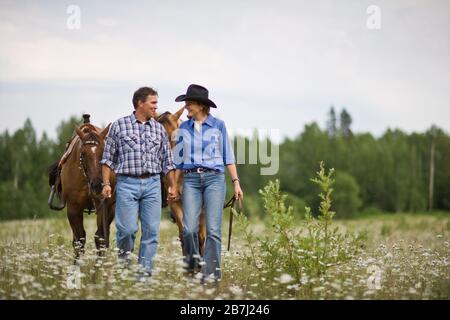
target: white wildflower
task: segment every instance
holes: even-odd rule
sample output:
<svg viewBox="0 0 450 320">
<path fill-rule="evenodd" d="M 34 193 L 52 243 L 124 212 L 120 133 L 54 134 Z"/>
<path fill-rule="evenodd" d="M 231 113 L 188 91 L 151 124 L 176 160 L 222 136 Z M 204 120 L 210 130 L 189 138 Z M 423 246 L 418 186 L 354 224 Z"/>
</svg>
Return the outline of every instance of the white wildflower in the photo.
<svg viewBox="0 0 450 320">
<path fill-rule="evenodd" d="M 291 275 L 287 274 L 282 274 L 279 278 L 279 282 L 283 284 L 289 283 L 290 282 L 294 280 L 294 279 Z"/>
</svg>

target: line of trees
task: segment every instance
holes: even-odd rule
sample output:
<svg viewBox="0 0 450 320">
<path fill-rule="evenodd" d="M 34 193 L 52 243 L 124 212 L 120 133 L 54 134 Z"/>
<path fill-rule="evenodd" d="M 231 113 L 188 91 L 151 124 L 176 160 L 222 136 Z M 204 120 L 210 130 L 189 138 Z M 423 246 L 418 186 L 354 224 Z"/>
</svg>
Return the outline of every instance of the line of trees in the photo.
<svg viewBox="0 0 450 320">
<path fill-rule="evenodd" d="M 353 133 L 351 129 L 352 119 L 349 113 L 344 108 L 338 117 L 333 105 L 329 112 L 325 130 L 316 123 L 307 124 L 299 135 L 293 139 L 285 139 L 280 145 L 280 169 L 276 178 L 280 179 L 283 191 L 289 194 L 290 203 L 300 213 L 305 205 L 318 208 L 318 188 L 309 180 L 318 169 L 319 162 L 323 160 L 327 167 L 336 168 L 333 209 L 337 211 L 336 217 L 352 217 L 363 211 L 367 213 L 376 212 L 418 212 L 432 209 L 449 211 L 450 207 L 450 137 L 446 132 L 434 126 L 425 132 L 408 134 L 400 130 L 387 129 L 380 137 L 376 138 L 369 133 Z M 260 176 L 258 166 L 240 165 L 238 169 L 247 195 L 247 201 L 256 213 L 264 211 L 257 200 L 257 191 L 265 185 L 274 176 Z"/>
<path fill-rule="evenodd" d="M 80 124 L 80 118 L 72 117 L 67 121 L 62 121 L 57 130 L 57 136 L 56 141 L 50 139 L 45 132 L 39 140 L 30 120 L 28 118 L 22 127 L 12 134 L 7 131 L 3 132 L 0 137 L 0 220 L 43 217 L 53 214 L 48 208 L 47 201 L 50 189 L 48 185 L 47 167 L 61 157 L 64 151 L 66 142 L 69 140 L 73 133 L 75 124 Z"/>
<path fill-rule="evenodd" d="M 336 171 L 333 209 L 337 211 L 337 217 L 350 217 L 362 212 L 414 212 L 432 209 L 450 211 L 450 136 L 442 130 L 433 126 L 425 132 L 408 134 L 400 130 L 387 130 L 380 138 L 375 138 L 369 133 L 353 133 L 351 129 L 352 118 L 344 108 L 337 117 L 334 107 L 331 107 L 325 129 L 321 129 L 317 123 L 308 123 L 295 139 L 286 139 L 279 145 L 280 157 L 280 168 L 277 176 L 260 176 L 261 164 L 242 164 L 237 166 L 246 197 L 246 212 L 252 215 L 264 215 L 258 192 L 269 180 L 280 179 L 282 190 L 289 195 L 288 201 L 300 214 L 306 205 L 314 208 L 318 208 L 317 187 L 310 180 L 318 169 L 319 162 L 323 160 L 327 167 L 334 167 Z M 72 137 L 74 126 L 81 124 L 81 116 L 62 121 L 58 127 L 56 140 L 51 139 L 44 133 L 39 140 L 30 120 L 26 120 L 22 128 L 10 134 L 7 130 L 0 135 L 0 220 L 42 217 L 56 214 L 48 209 L 47 202 L 49 191 L 46 168 L 63 154 L 66 142 Z M 251 143 L 256 136 L 246 140 L 247 146 Z M 227 191 L 231 194 L 232 189 L 230 184 Z"/>
</svg>

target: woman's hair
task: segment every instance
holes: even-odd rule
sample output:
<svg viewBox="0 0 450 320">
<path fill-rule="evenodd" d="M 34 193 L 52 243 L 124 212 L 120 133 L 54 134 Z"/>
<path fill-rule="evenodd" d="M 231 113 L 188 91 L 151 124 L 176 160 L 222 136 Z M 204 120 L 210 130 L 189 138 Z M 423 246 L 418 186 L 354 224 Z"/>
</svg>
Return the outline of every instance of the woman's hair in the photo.
<svg viewBox="0 0 450 320">
<path fill-rule="evenodd" d="M 198 103 L 202 108 L 203 112 L 207 113 L 205 114 L 210 114 L 210 106 L 208 106 L 202 103 L 198 102 Z"/>
<path fill-rule="evenodd" d="M 193 102 L 197 104 L 201 107 L 201 108 L 204 113 L 205 111 L 205 114 L 210 114 L 210 106 L 207 105 L 199 101 L 193 100 L 186 100 L 189 101 Z"/>
</svg>

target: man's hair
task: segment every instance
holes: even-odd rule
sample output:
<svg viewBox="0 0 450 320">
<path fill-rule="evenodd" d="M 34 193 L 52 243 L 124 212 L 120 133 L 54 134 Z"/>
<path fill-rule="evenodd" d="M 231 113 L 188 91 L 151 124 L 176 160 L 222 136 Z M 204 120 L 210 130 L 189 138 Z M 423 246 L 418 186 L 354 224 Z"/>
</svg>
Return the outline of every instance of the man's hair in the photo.
<svg viewBox="0 0 450 320">
<path fill-rule="evenodd" d="M 145 102 L 148 96 L 151 95 L 155 95 L 157 96 L 158 94 L 156 90 L 150 87 L 142 87 L 140 88 L 134 92 L 133 98 L 132 100 L 134 108 L 137 109 L 139 100 L 140 101 L 143 102 Z"/>
</svg>

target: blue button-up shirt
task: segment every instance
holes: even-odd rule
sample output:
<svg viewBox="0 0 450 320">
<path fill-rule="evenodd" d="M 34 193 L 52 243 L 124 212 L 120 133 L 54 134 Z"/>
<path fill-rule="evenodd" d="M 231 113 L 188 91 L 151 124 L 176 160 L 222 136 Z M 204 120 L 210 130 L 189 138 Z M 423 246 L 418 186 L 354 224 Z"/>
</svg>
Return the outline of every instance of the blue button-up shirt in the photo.
<svg viewBox="0 0 450 320">
<path fill-rule="evenodd" d="M 174 159 L 177 169 L 192 169 L 200 167 L 212 169 L 216 170 L 220 172 L 224 172 L 224 166 L 235 163 L 234 153 L 231 145 L 229 139 L 224 121 L 216 118 L 209 114 L 206 119 L 201 125 L 199 131 L 195 127 L 195 123 L 193 119 L 187 120 L 180 125 L 177 136 L 177 143 L 174 152 Z"/>
<path fill-rule="evenodd" d="M 119 119 L 111 125 L 102 158 L 101 163 L 106 165 L 113 169 L 117 174 L 126 174 L 138 176 L 147 173 L 154 173 L 167 172 L 176 168 L 173 161 L 173 156 L 167 134 L 163 126 L 152 118 L 144 124 L 137 120 L 133 111 L 131 115 Z"/>
</svg>

